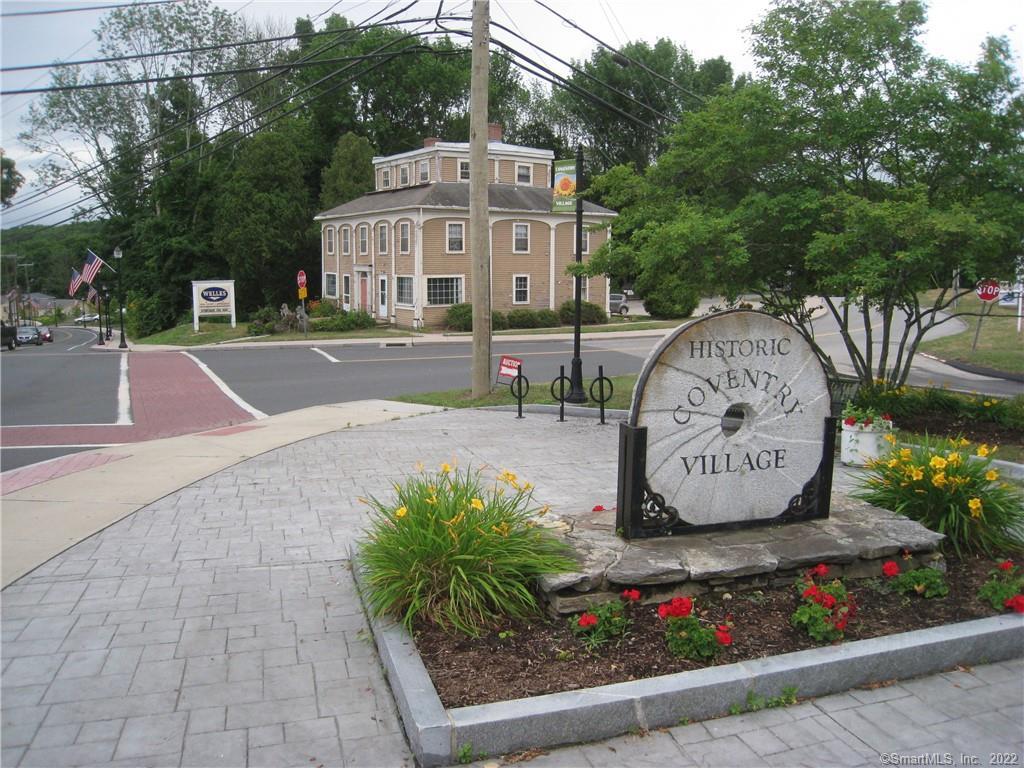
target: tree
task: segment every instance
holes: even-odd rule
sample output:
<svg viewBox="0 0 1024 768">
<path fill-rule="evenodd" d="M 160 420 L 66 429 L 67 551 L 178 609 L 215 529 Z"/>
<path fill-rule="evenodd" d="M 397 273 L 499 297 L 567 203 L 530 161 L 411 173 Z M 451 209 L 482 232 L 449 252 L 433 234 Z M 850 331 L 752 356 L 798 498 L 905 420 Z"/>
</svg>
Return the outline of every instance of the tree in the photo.
<svg viewBox="0 0 1024 768">
<path fill-rule="evenodd" d="M 2 153 L 0 149 L 0 181 L 2 181 L 2 187 L 0 187 L 0 201 L 5 209 L 12 204 L 11 200 L 21 186 L 24 182 L 24 178 L 21 173 L 17 171 L 15 161 Z"/>
<path fill-rule="evenodd" d="M 820 296 L 823 310 L 836 320 L 853 369 L 865 384 L 881 378 L 889 387 L 904 384 L 920 340 L 932 328 L 948 320 L 955 299 L 970 290 L 949 287 L 955 269 L 970 278 L 1011 277 L 1024 226 L 1024 102 L 1006 41 L 988 40 L 974 69 L 966 69 L 926 57 L 917 40 L 926 16 L 919 2 L 843 2 L 839 0 L 779 1 L 754 29 L 754 50 L 766 79 L 712 98 L 704 110 L 686 115 L 657 164 L 642 176 L 610 175 L 604 184 L 629 202 L 610 246 L 596 256 L 597 266 L 610 270 L 620 260 L 636 272 L 639 284 L 653 286 L 679 281 L 699 291 L 758 292 L 766 309 L 794 323 L 814 343 L 808 300 Z M 817 348 L 828 369 L 836 364 Z"/>
<path fill-rule="evenodd" d="M 329 164 L 323 169 L 320 196 L 320 207 L 325 210 L 337 206 L 354 199 L 372 190 L 374 186 L 374 173 L 372 161 L 375 151 L 368 140 L 350 132 L 343 135 L 337 142 Z"/>
</svg>

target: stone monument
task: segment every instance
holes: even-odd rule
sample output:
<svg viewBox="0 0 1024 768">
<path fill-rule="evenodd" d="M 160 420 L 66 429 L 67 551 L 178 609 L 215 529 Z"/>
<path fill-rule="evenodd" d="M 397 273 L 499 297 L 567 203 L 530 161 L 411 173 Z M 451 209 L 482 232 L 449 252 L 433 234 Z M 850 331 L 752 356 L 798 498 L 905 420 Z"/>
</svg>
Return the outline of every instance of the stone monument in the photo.
<svg viewBox="0 0 1024 768">
<path fill-rule="evenodd" d="M 635 387 L 628 422 L 620 427 L 617 529 L 627 539 L 827 517 L 828 513 L 836 423 L 830 416 L 830 398 L 824 369 L 808 342 L 789 324 L 763 313 L 739 310 L 699 318 L 678 328 L 655 348 L 646 362 Z"/>
</svg>

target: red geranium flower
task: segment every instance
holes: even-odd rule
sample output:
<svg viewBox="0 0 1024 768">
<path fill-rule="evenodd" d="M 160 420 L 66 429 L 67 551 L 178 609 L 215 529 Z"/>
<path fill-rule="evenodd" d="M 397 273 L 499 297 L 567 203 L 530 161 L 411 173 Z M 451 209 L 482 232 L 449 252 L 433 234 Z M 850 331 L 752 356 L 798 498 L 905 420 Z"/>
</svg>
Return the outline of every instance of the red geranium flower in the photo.
<svg viewBox="0 0 1024 768">
<path fill-rule="evenodd" d="M 641 598 L 641 592 L 637 589 L 627 589 L 622 592 L 622 599 L 629 601 L 639 601 Z"/>
<path fill-rule="evenodd" d="M 999 563 L 998 566 L 999 569 L 1005 571 L 1011 571 L 1014 567 L 1012 560 L 1008 559 Z"/>
<path fill-rule="evenodd" d="M 808 598 L 817 601 L 820 591 L 819 587 L 815 585 L 812 585 L 803 591 L 802 596 L 804 599 Z"/>
<path fill-rule="evenodd" d="M 830 594 L 826 593 L 822 593 L 820 601 L 821 605 L 827 609 L 833 608 L 836 604 L 836 598 Z"/>
<path fill-rule="evenodd" d="M 731 645 L 733 641 L 731 635 L 728 630 L 728 628 L 724 626 L 719 626 L 715 633 L 716 640 L 721 645 L 726 646 Z"/>
<path fill-rule="evenodd" d="M 881 413 L 881 419 L 885 421 L 890 421 L 890 423 L 893 419 L 891 414 L 887 413 L 883 413 L 882 415 Z"/>
<path fill-rule="evenodd" d="M 869 426 L 874 423 L 873 422 L 873 418 L 871 417 L 866 417 L 864 420 L 864 424 L 865 426 Z"/>
<path fill-rule="evenodd" d="M 824 577 L 828 575 L 829 571 L 828 567 L 824 563 L 820 563 L 808 571 L 808 575 L 812 577 L 816 576 L 820 577 Z"/>
<path fill-rule="evenodd" d="M 578 621 L 578 627 L 585 628 L 598 625 L 598 617 L 594 614 L 584 612 L 580 617 Z"/>
<path fill-rule="evenodd" d="M 676 597 L 670 601 L 659 605 L 658 610 L 659 616 L 663 619 L 671 617 L 678 618 L 684 618 L 690 615 L 692 611 L 692 599 L 687 597 Z"/>
<path fill-rule="evenodd" d="M 1015 612 L 1020 613 L 1024 613 L 1024 594 L 1018 594 L 1008 599 L 1003 603 L 1006 607 L 1011 609 Z"/>
<path fill-rule="evenodd" d="M 843 617 L 836 621 L 834 625 L 835 629 L 842 631 L 846 629 L 848 618 L 845 614 Z"/>
<path fill-rule="evenodd" d="M 605 507 L 602 505 L 598 504 L 593 507 L 592 511 L 595 512 L 601 512 L 606 511 Z"/>
<path fill-rule="evenodd" d="M 899 565 L 894 561 L 890 560 L 882 564 L 882 573 L 887 578 L 892 578 L 900 574 L 900 570 Z"/>
<path fill-rule="evenodd" d="M 851 416 L 844 419 L 844 424 L 848 426 L 853 426 L 857 423 L 857 419 Z"/>
</svg>

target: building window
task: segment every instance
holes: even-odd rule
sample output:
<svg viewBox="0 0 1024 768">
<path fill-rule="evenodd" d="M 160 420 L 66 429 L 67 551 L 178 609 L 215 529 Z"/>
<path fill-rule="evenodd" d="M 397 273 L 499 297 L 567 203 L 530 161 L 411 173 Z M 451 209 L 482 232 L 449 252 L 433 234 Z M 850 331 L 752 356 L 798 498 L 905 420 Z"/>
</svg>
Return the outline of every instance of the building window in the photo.
<svg viewBox="0 0 1024 768">
<path fill-rule="evenodd" d="M 359 226 L 359 255 L 365 255 L 368 253 L 368 224 L 363 224 Z"/>
<path fill-rule="evenodd" d="M 427 304 L 433 306 L 442 306 L 462 303 L 462 293 L 463 277 L 427 277 Z"/>
<path fill-rule="evenodd" d="M 324 229 L 324 239 L 325 249 L 327 254 L 334 254 L 335 243 L 334 242 L 334 227 L 329 226 Z"/>
<path fill-rule="evenodd" d="M 589 301 L 589 280 L 586 278 L 581 279 L 581 284 L 580 295 L 581 301 Z M 573 286 L 573 292 L 575 289 Z"/>
<path fill-rule="evenodd" d="M 513 304 L 529 304 L 530 300 L 529 290 L 530 282 L 530 275 L 513 275 L 513 284 L 514 288 L 513 299 Z"/>
<path fill-rule="evenodd" d="M 351 276 L 345 273 L 342 277 L 342 287 L 343 285 L 342 301 L 345 308 L 348 309 L 350 304 L 351 292 Z"/>
<path fill-rule="evenodd" d="M 447 225 L 447 253 L 462 253 L 465 251 L 464 242 L 464 224 L 461 222 L 449 222 Z"/>
<path fill-rule="evenodd" d="M 532 185 L 532 165 L 528 164 L 516 164 L 516 178 L 517 184 L 521 184 Z"/>
<path fill-rule="evenodd" d="M 324 292 L 326 297 L 333 298 L 337 298 L 337 288 L 338 286 L 336 273 L 325 273 L 325 288 Z"/>
<path fill-rule="evenodd" d="M 462 181 L 469 181 L 470 177 L 470 164 L 469 160 L 459 160 L 459 179 Z"/>
<path fill-rule="evenodd" d="M 409 165 L 402 165 L 399 169 L 399 186 L 408 186 L 410 182 L 409 177 Z"/>
<path fill-rule="evenodd" d="M 582 247 L 581 254 L 589 254 L 589 233 L 585 225 L 582 232 Z M 574 238 L 572 244 L 572 253 L 575 254 L 576 244 L 575 238 L 576 228 L 574 224 Z"/>
<path fill-rule="evenodd" d="M 350 227 L 346 226 L 341 228 L 341 245 L 342 255 L 350 255 L 351 247 Z"/>
<path fill-rule="evenodd" d="M 529 232 L 530 228 L 529 224 L 523 223 L 515 223 L 513 226 L 513 251 L 516 253 L 528 253 L 530 249 L 529 246 Z"/>
<path fill-rule="evenodd" d="M 414 281 L 412 276 L 396 276 L 396 304 L 410 306 L 414 305 Z"/>
<path fill-rule="evenodd" d="M 388 254 L 388 224 L 383 223 L 378 226 L 378 254 Z"/>
<path fill-rule="evenodd" d="M 420 183 L 428 183 L 430 178 L 429 167 L 429 161 L 425 160 L 419 161 L 419 179 Z"/>
<path fill-rule="evenodd" d="M 390 188 L 391 182 L 390 169 L 384 168 L 386 169 L 382 169 L 381 177 L 382 179 L 382 188 Z"/>
<path fill-rule="evenodd" d="M 400 244 L 400 253 L 407 254 L 410 250 L 410 226 L 409 222 L 402 222 L 399 224 Z"/>
</svg>

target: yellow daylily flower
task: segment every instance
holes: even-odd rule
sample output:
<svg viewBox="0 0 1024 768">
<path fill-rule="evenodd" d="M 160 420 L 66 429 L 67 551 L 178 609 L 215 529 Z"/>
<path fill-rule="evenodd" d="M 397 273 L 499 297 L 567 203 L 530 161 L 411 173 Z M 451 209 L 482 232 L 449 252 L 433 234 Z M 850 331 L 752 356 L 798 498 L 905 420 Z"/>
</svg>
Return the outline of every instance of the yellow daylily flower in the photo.
<svg viewBox="0 0 1024 768">
<path fill-rule="evenodd" d="M 987 445 L 987 444 L 980 444 L 977 450 L 977 456 L 982 457 L 986 457 L 990 454 L 990 450 Z"/>
<path fill-rule="evenodd" d="M 473 497 L 470 503 L 471 507 L 476 510 L 481 511 L 484 509 L 484 504 L 481 499 Z"/>
<path fill-rule="evenodd" d="M 898 466 L 900 462 L 898 458 L 893 458 L 886 462 L 886 466 L 890 468 L 894 468 Z"/>
<path fill-rule="evenodd" d="M 929 464 L 933 469 L 942 470 L 946 468 L 948 462 L 945 458 L 938 456 L 933 456 Z"/>
<path fill-rule="evenodd" d="M 543 516 L 547 514 L 550 510 L 551 509 L 550 505 L 545 504 L 541 508 L 538 513 L 539 516 Z"/>
<path fill-rule="evenodd" d="M 960 452 L 952 452 L 947 455 L 947 460 L 949 464 L 953 466 L 959 466 L 962 462 L 962 458 Z"/>
<path fill-rule="evenodd" d="M 958 444 L 962 447 L 966 447 L 970 445 L 970 441 L 965 438 L 961 438 Z"/>
<path fill-rule="evenodd" d="M 932 484 L 937 487 L 940 488 L 944 487 L 947 483 L 947 479 L 944 472 L 939 472 L 932 477 Z"/>
<path fill-rule="evenodd" d="M 445 474 L 449 474 L 452 470 L 452 466 L 447 463 L 442 463 L 440 467 L 440 471 Z"/>
<path fill-rule="evenodd" d="M 996 481 L 999 477 L 999 473 L 996 469 L 991 469 L 986 472 L 985 477 L 986 480 L 991 482 Z"/>
<path fill-rule="evenodd" d="M 404 505 L 395 510 L 395 517 L 399 519 L 407 515 L 408 511 Z"/>
<path fill-rule="evenodd" d="M 982 512 L 982 501 L 978 498 L 974 497 L 968 501 L 968 506 L 971 512 L 972 517 L 979 518 Z"/>
<path fill-rule="evenodd" d="M 913 467 L 910 475 L 911 479 L 915 481 L 919 481 L 923 479 L 924 475 L 923 468 L 917 467 Z"/>
<path fill-rule="evenodd" d="M 517 477 L 516 475 L 508 470 L 503 470 L 497 479 L 502 482 L 510 484 L 515 484 Z"/>
<path fill-rule="evenodd" d="M 896 436 L 890 432 L 885 435 L 884 438 L 889 443 L 894 445 L 897 440 Z"/>
<path fill-rule="evenodd" d="M 899 454 L 901 459 L 909 461 L 912 457 L 912 449 L 908 448 L 901 448 Z"/>
</svg>

